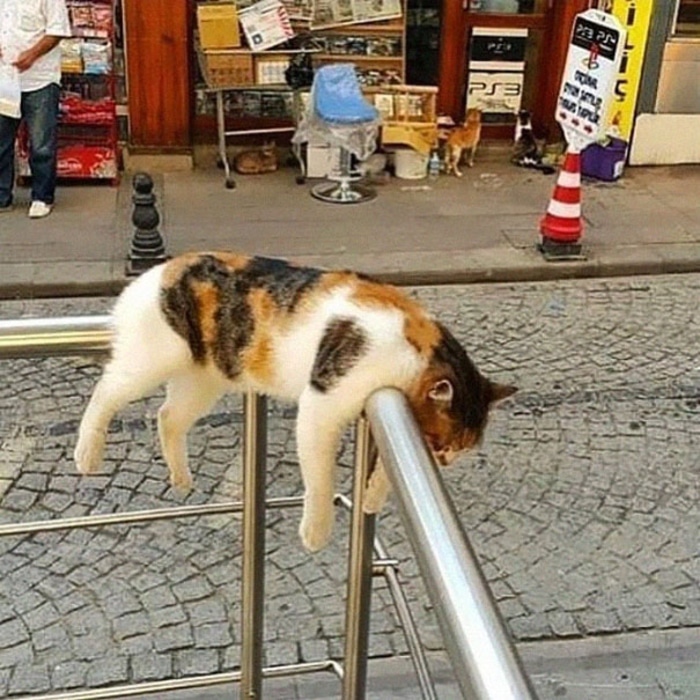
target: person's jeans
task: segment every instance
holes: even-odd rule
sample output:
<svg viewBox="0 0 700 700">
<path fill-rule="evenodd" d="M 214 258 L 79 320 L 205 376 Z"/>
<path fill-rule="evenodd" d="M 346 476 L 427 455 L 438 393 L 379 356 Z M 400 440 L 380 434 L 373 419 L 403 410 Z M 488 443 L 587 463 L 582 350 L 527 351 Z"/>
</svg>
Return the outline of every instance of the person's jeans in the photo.
<svg viewBox="0 0 700 700">
<path fill-rule="evenodd" d="M 21 104 L 21 115 L 27 126 L 30 144 L 29 163 L 32 175 L 32 201 L 37 200 L 50 204 L 54 202 L 56 182 L 57 148 L 57 130 L 60 89 L 57 84 L 51 84 L 36 91 L 22 93 Z M 11 205 L 14 180 L 14 144 L 20 120 L 0 115 L 0 207 Z"/>
</svg>

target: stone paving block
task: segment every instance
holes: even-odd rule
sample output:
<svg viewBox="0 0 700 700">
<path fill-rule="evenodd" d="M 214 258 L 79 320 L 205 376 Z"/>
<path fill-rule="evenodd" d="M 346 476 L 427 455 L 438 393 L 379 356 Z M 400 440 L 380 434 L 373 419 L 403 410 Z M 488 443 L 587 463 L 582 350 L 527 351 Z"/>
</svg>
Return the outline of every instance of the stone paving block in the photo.
<svg viewBox="0 0 700 700">
<path fill-rule="evenodd" d="M 121 656 L 113 657 L 111 656 L 91 663 L 88 668 L 86 682 L 89 687 L 97 687 L 114 683 L 125 683 L 128 678 L 128 661 L 127 657 Z"/>
<path fill-rule="evenodd" d="M 56 665 L 52 668 L 51 675 L 51 683 L 53 688 L 63 690 L 78 688 L 85 685 L 89 666 L 88 662 L 79 662 L 70 660 Z"/>
<path fill-rule="evenodd" d="M 135 655 L 130 658 L 130 664 L 132 677 L 134 682 L 143 682 L 161 680 L 171 677 L 173 673 L 172 657 L 167 654 L 144 653 Z"/>
<path fill-rule="evenodd" d="M 12 675 L 9 687 L 10 694 L 37 693 L 47 692 L 51 687 L 51 683 L 48 670 L 46 664 L 19 665 Z"/>
<path fill-rule="evenodd" d="M 220 666 L 218 653 L 214 650 L 208 649 L 187 649 L 176 653 L 176 663 L 182 676 L 192 676 L 216 673 Z"/>
</svg>

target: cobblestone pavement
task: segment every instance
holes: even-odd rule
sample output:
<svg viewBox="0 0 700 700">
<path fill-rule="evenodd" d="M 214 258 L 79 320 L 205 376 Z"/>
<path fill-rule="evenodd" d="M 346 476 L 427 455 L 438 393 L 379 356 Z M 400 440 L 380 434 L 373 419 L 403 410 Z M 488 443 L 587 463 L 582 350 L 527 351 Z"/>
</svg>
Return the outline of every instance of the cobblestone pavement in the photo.
<svg viewBox="0 0 700 700">
<path fill-rule="evenodd" d="M 457 332 L 483 371 L 522 387 L 513 402 L 495 413 L 482 449 L 445 473 L 448 485 L 508 624 L 518 640 L 583 636 L 620 631 L 700 625 L 700 555 L 698 549 L 700 461 L 700 275 L 529 284 L 428 288 L 414 292 Z M 216 516 L 150 524 L 4 538 L 0 545 L 0 696 L 231 670 L 238 664 L 240 528 L 236 517 Z M 128 408 L 112 423 L 105 473 L 85 479 L 76 475 L 70 457 L 81 410 L 100 370 L 91 362 L 73 359 L 13 360 L 0 365 L 0 521 L 5 522 L 167 506 L 182 501 L 169 487 L 154 435 L 158 396 Z M 333 546 L 314 557 L 303 552 L 297 539 L 298 511 L 269 512 L 265 655 L 269 665 L 341 656 L 347 515 L 340 512 Z M 229 397 L 191 433 L 190 447 L 196 487 L 185 503 L 214 502 L 240 496 L 240 401 Z M 429 649 L 441 647 L 436 624 L 393 504 L 380 519 L 379 530 L 391 554 L 399 558 L 412 608 Z M 300 480 L 294 460 L 293 409 L 274 405 L 270 416 L 268 495 L 300 494 Z M 374 599 L 370 653 L 378 657 L 407 651 L 386 589 L 379 581 Z M 2 303 L 0 317 L 103 311 L 104 299 Z M 349 440 L 340 454 L 341 489 L 348 489 L 352 458 Z"/>
</svg>

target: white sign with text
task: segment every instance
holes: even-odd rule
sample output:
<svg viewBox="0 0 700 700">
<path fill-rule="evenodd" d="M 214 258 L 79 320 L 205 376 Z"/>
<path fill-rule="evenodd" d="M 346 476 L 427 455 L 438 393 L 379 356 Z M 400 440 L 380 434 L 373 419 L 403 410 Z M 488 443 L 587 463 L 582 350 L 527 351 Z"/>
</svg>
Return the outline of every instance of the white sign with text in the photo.
<svg viewBox="0 0 700 700">
<path fill-rule="evenodd" d="M 614 95 L 614 91 L 625 42 L 626 32 L 617 17 L 592 9 L 579 14 L 575 18 L 564 72 L 556 109 L 556 119 L 564 131 L 568 142 L 579 150 L 604 136 L 609 105 Z"/>
</svg>

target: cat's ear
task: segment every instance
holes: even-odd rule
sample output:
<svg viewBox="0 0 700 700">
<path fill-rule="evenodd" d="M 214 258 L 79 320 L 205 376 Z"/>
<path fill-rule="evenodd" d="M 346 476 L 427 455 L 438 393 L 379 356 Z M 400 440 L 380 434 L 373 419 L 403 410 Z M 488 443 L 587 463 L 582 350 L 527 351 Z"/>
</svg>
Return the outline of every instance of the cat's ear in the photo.
<svg viewBox="0 0 700 700">
<path fill-rule="evenodd" d="M 434 384 L 428 391 L 428 395 L 430 399 L 438 403 L 449 405 L 452 401 L 454 394 L 453 384 L 447 379 L 441 379 Z"/>
<path fill-rule="evenodd" d="M 490 401 L 491 405 L 496 405 L 513 395 L 518 390 L 515 386 L 496 383 L 494 382 L 490 382 Z"/>
</svg>

